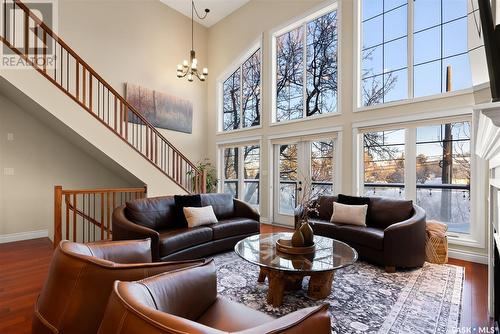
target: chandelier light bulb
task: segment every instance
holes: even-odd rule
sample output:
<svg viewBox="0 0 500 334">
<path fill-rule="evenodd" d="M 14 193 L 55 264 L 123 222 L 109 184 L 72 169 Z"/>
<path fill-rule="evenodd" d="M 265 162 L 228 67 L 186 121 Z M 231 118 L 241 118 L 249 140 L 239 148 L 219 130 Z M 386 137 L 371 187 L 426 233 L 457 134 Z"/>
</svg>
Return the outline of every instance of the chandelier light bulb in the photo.
<svg viewBox="0 0 500 334">
<path fill-rule="evenodd" d="M 204 76 L 208 75 L 208 68 L 205 67 L 205 69 L 204 67 L 202 72 Z"/>
<path fill-rule="evenodd" d="M 201 74 L 203 75 L 200 75 L 199 77 L 201 81 L 205 81 L 205 75 Z"/>
<path fill-rule="evenodd" d="M 183 67 L 188 67 L 188 62 L 189 61 L 185 60 L 183 62 Z"/>
<path fill-rule="evenodd" d="M 188 75 L 188 81 L 192 82 L 193 80 L 193 76 L 190 72 Z"/>
<path fill-rule="evenodd" d="M 178 64 L 177 67 L 177 71 L 182 71 L 182 67 L 183 68 L 181 64 Z"/>
</svg>

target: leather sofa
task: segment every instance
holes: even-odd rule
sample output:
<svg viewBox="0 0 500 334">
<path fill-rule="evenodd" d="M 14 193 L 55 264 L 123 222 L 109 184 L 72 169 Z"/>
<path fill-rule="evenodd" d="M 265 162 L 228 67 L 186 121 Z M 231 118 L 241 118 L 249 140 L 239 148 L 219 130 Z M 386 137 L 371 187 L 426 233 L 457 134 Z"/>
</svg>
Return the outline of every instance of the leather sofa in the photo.
<svg viewBox="0 0 500 334">
<path fill-rule="evenodd" d="M 260 232 L 260 217 L 258 212 L 245 202 L 233 198 L 228 194 L 201 194 L 201 206 L 211 205 L 218 220 L 216 224 L 195 227 L 179 226 L 179 219 L 173 196 L 146 198 L 128 202 L 123 206 L 116 208 L 113 213 L 112 222 L 112 231 L 113 240 L 121 240 L 151 238 L 152 242 L 152 256 L 154 261 L 179 260 L 202 258 L 217 253 L 233 249 L 236 243 L 240 240 Z"/>
<path fill-rule="evenodd" d="M 328 305 L 306 308 L 277 319 L 245 306 L 217 296 L 216 270 L 213 260 L 204 264 L 159 275 L 136 282 L 115 282 L 103 320 L 97 334 L 137 334 L 148 333 L 152 334 L 169 333 L 215 334 L 231 333 L 252 334 L 281 333 L 292 334 L 307 333 L 326 334 L 331 332 Z"/>
<path fill-rule="evenodd" d="M 55 250 L 50 266 L 48 276 L 36 303 L 32 327 L 32 334 L 83 334 L 96 333 L 102 319 L 115 280 L 125 281 L 142 279 L 146 277 L 189 266 L 200 264 L 203 260 L 168 263 L 151 263 L 150 239 L 146 240 L 113 242 L 109 241 L 85 244 L 62 241 Z"/>
<path fill-rule="evenodd" d="M 425 263 L 426 215 L 424 210 L 410 201 L 379 197 L 369 197 L 366 227 L 331 223 L 330 219 L 333 212 L 333 203 L 338 200 L 336 196 L 319 196 L 312 205 L 318 205 L 317 213 L 311 211 L 307 212 L 308 220 L 315 234 L 332 238 L 345 242 L 354 248 L 358 253 L 360 258 L 376 264 L 384 266 L 387 272 L 394 272 L 397 267 L 420 267 Z M 295 211 L 295 226 L 299 226 L 303 208 L 299 206 Z"/>
</svg>

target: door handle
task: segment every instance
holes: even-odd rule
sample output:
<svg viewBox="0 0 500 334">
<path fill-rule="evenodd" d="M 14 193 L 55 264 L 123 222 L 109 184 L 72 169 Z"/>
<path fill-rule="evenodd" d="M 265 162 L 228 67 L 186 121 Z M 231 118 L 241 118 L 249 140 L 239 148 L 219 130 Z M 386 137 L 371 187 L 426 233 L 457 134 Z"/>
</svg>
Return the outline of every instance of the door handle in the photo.
<svg viewBox="0 0 500 334">
<path fill-rule="evenodd" d="M 300 188 L 297 188 L 298 191 L 302 191 L 302 187 L 298 187 Z"/>
</svg>

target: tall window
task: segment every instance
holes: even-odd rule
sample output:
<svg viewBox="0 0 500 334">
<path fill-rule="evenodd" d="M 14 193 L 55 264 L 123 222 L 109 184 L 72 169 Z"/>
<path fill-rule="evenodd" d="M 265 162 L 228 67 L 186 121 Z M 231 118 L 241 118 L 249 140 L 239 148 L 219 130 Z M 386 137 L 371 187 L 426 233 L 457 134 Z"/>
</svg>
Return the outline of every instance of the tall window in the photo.
<svg viewBox="0 0 500 334">
<path fill-rule="evenodd" d="M 446 77 L 447 67 L 450 67 L 452 81 L 451 90 L 458 90 L 471 87 L 472 83 L 468 56 L 467 35 L 467 0 L 360 0 L 362 4 L 361 27 L 361 74 L 360 105 L 365 106 L 437 94 L 446 92 Z M 408 25 L 409 17 L 412 17 L 413 25 Z"/>
<path fill-rule="evenodd" d="M 379 196 L 400 198 L 404 198 L 404 186 L 405 130 L 387 130 L 389 131 L 371 132 L 363 134 L 364 152 L 364 193 L 368 196 Z"/>
<path fill-rule="evenodd" d="M 471 121 L 460 121 L 456 122 L 441 122 L 424 126 L 410 127 L 400 130 L 393 130 L 363 133 L 364 149 L 364 194 L 371 196 L 384 196 L 410 199 L 414 201 L 425 210 L 428 219 L 434 219 L 447 224 L 449 231 L 466 234 L 470 233 L 470 215 L 471 151 Z M 411 148 L 412 156 L 405 155 L 405 147 Z M 405 174 L 412 176 L 405 179 Z M 408 135 L 405 139 L 405 131 Z"/>
<path fill-rule="evenodd" d="M 305 22 L 292 30 L 275 37 L 276 53 L 276 68 L 275 86 L 276 110 L 275 121 L 279 122 L 307 117 L 322 114 L 337 112 L 337 52 L 338 46 L 337 23 L 337 11 L 335 10 L 320 17 Z"/>
<path fill-rule="evenodd" d="M 471 175 L 470 160 L 471 156 L 470 147 L 470 122 L 464 122 L 453 123 L 441 124 L 417 128 L 416 132 L 417 138 L 416 174 L 417 186 L 417 204 L 424 208 L 428 219 L 435 219 L 447 223 L 450 231 L 461 233 L 470 233 L 470 183 Z"/>
<path fill-rule="evenodd" d="M 233 197 L 241 199 L 256 207 L 259 207 L 260 175 L 260 146 L 256 144 L 237 147 L 223 148 L 223 192 L 231 194 Z"/>
<path fill-rule="evenodd" d="M 241 64 L 242 65 L 223 82 L 222 116 L 222 130 L 227 131 L 260 125 L 261 103 L 260 91 L 261 81 L 261 53 L 259 49 Z"/>
</svg>

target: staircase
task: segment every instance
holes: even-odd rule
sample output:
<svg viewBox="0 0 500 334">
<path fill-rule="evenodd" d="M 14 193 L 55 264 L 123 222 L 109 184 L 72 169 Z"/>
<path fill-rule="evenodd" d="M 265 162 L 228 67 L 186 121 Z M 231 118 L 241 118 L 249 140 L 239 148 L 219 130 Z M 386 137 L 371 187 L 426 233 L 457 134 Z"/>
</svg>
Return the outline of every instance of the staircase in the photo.
<svg viewBox="0 0 500 334">
<path fill-rule="evenodd" d="M 117 144 L 109 135 L 109 131 L 122 141 L 122 145 L 127 146 L 156 170 L 165 176 L 182 190 L 188 193 L 202 193 L 206 191 L 206 173 L 200 170 L 176 148 L 143 116 L 131 105 L 89 65 L 43 22 L 24 4 L 18 0 L 3 0 L 3 25 L 0 39 L 11 50 L 48 82 L 59 89 L 73 105 L 64 105 L 54 103 L 54 98 L 48 98 L 46 93 L 35 87 L 45 84 L 25 70 L 15 69 L 3 71 L 2 76 L 13 85 L 106 154 L 132 172 L 142 172 L 152 183 L 156 183 L 150 176 L 156 172 L 146 170 L 139 162 L 125 160 L 123 156 L 127 150 L 124 146 L 116 150 Z M 89 124 L 89 116 L 97 123 L 104 126 L 108 134 L 102 134 L 104 128 Z M 87 112 L 86 118 L 78 112 L 83 110 Z M 148 189 L 152 189 L 152 185 L 148 183 Z M 106 145 L 108 141 L 114 145 Z M 159 189 L 155 194 L 161 194 Z M 8 22 L 7 15 L 11 15 Z M 13 15 L 7 13 L 18 13 Z"/>
</svg>

